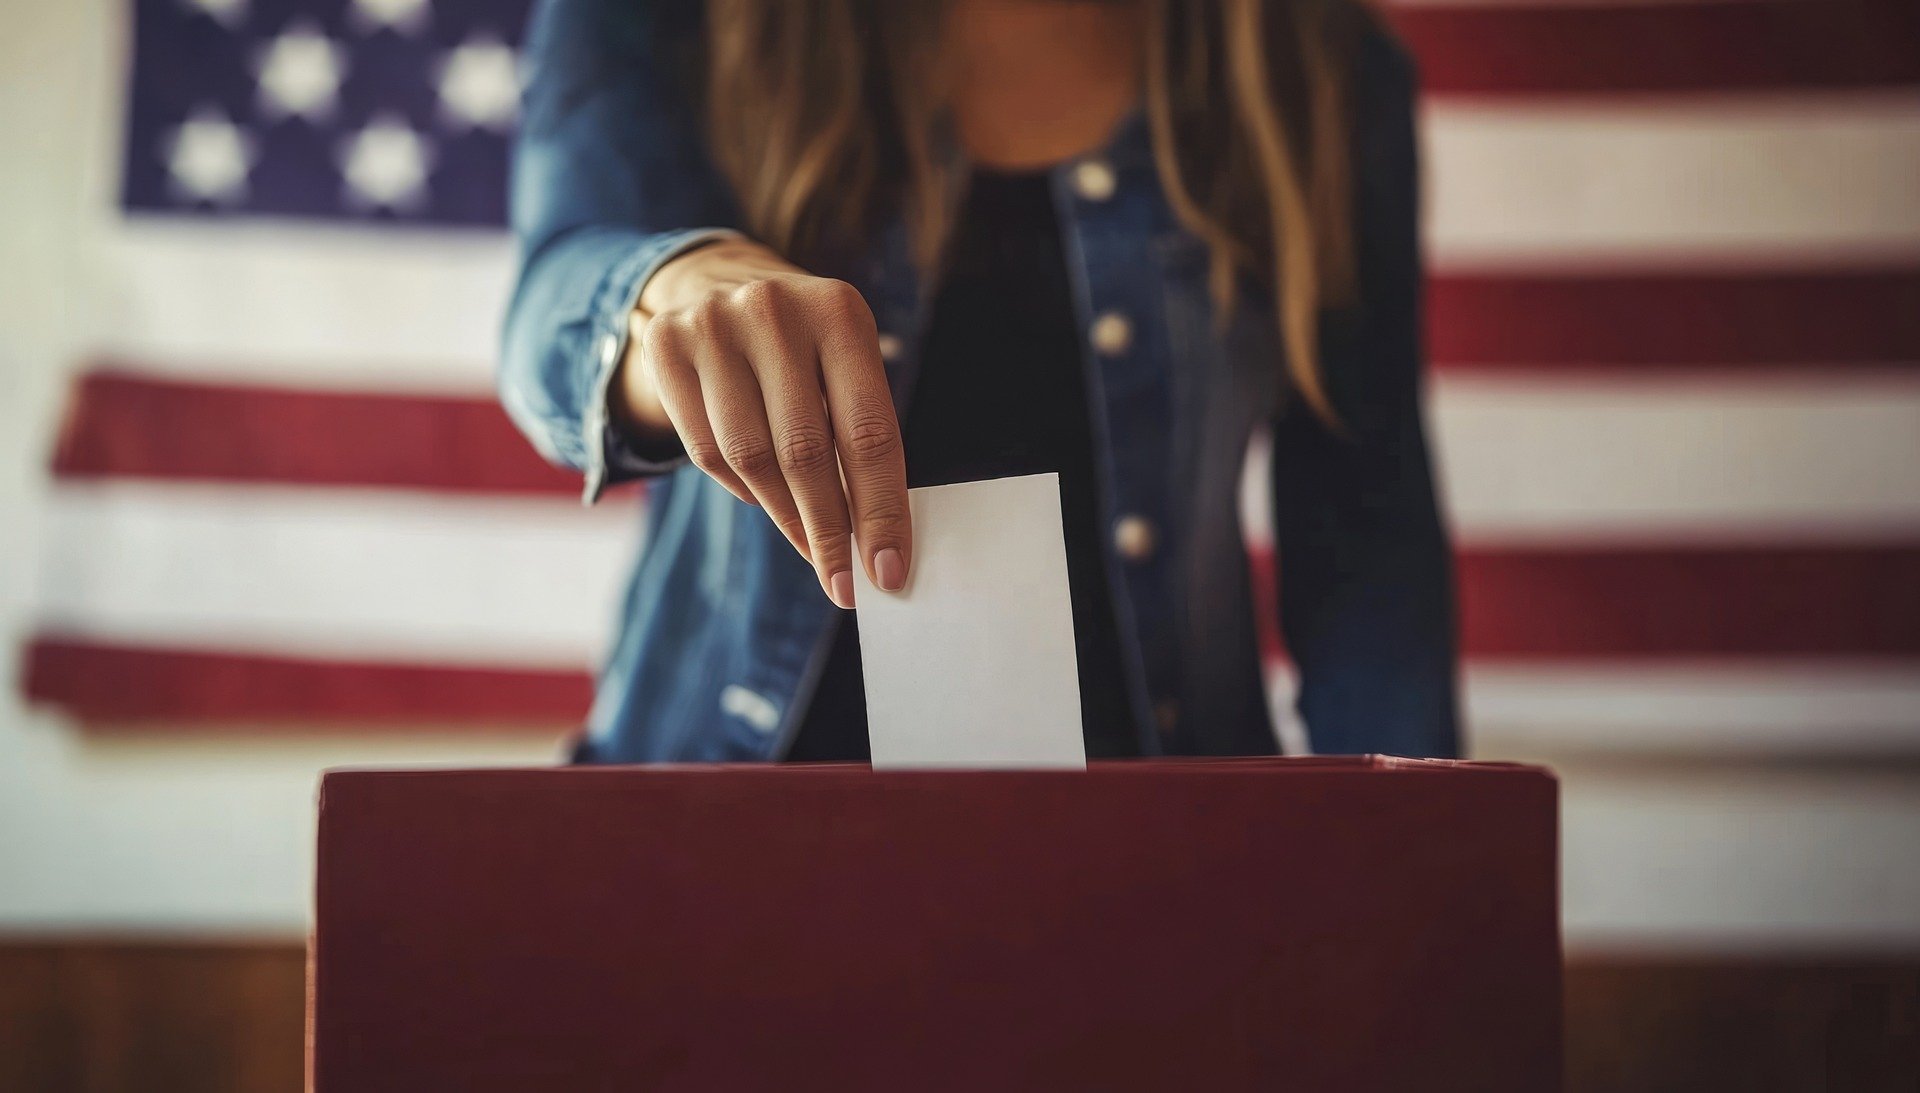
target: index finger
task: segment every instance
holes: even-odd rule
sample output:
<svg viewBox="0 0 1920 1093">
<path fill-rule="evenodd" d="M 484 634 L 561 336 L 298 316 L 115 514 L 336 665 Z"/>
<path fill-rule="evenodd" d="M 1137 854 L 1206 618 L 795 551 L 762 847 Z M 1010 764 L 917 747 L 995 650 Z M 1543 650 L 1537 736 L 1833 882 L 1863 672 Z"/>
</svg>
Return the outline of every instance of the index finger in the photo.
<svg viewBox="0 0 1920 1093">
<path fill-rule="evenodd" d="M 829 416 L 846 484 L 852 522 L 864 564 L 874 585 L 887 592 L 904 588 L 911 565 L 912 541 L 903 450 L 899 427 L 871 315 L 850 287 L 849 321 L 835 324 L 818 348 Z"/>
</svg>

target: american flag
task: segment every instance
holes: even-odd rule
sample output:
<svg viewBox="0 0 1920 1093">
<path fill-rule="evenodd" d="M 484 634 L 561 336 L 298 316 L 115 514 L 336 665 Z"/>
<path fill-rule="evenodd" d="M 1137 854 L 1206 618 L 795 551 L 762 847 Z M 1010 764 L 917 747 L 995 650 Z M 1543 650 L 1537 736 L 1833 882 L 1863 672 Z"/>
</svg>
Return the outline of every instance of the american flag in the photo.
<svg viewBox="0 0 1920 1093">
<path fill-rule="evenodd" d="M 1404 0 L 1388 10 L 1423 67 L 1432 375 L 1430 417 L 1460 555 L 1468 722 L 1483 752 L 1541 747 L 1810 751 L 1920 746 L 1920 168 L 1920 7 L 1907 0 Z M 99 320 L 54 456 L 35 628 L 24 650 L 26 690 L 90 728 L 160 730 L 181 725 L 566 727 L 579 721 L 638 527 L 632 500 L 582 510 L 573 477 L 542 465 L 491 399 L 491 358 L 512 256 L 501 223 L 526 0 L 135 0 L 129 13 L 130 71 L 118 136 L 118 194 L 76 256 L 82 306 Z M 1259 482 L 1247 484 L 1256 564 L 1269 565 Z"/>
</svg>

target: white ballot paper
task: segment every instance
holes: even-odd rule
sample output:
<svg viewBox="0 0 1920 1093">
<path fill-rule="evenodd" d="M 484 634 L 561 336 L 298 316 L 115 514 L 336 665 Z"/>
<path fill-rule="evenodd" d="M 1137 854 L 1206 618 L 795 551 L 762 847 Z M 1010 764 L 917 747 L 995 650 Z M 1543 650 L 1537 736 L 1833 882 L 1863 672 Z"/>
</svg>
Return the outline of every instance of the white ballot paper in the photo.
<svg viewBox="0 0 1920 1093">
<path fill-rule="evenodd" d="M 1050 473 L 909 490 L 913 545 L 909 580 L 902 592 L 886 593 L 873 586 L 859 563 L 853 569 L 873 768 L 927 767 L 1085 767 L 1073 624 L 1057 474 Z"/>
</svg>

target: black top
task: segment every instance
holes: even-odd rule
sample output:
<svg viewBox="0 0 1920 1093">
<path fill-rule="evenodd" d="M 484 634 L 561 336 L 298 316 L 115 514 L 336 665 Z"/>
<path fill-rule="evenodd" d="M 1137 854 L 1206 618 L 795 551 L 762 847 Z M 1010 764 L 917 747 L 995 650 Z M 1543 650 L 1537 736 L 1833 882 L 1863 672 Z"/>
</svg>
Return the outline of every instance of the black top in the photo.
<svg viewBox="0 0 1920 1093">
<path fill-rule="evenodd" d="M 1083 356 L 1060 234 L 1046 174 L 975 172 L 970 184 L 932 312 L 910 410 L 902 426 L 907 476 L 912 487 L 1048 472 L 1059 474 L 1085 738 L 1090 757 L 1139 754 L 1138 740 L 1127 705 L 1122 657 L 1102 555 L 1102 532 Z M 789 759 L 866 759 L 869 754 L 855 612 L 843 621 Z"/>
</svg>

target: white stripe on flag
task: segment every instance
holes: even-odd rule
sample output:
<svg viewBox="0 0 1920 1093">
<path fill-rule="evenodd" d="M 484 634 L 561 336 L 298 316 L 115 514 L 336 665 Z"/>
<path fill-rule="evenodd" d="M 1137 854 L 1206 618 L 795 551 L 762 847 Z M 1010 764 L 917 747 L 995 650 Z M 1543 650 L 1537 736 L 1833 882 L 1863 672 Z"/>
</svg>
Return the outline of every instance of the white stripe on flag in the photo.
<svg viewBox="0 0 1920 1093">
<path fill-rule="evenodd" d="M 1429 245 L 1438 266 L 1735 264 L 1784 259 L 1912 259 L 1920 247 L 1920 97 L 1901 95 L 1749 97 L 1706 103 L 1669 100 L 1434 105 L 1427 110 L 1427 168 L 1430 184 Z"/>
<path fill-rule="evenodd" d="M 1920 667 L 1771 659 L 1766 661 L 1522 665 L 1469 661 L 1462 670 L 1462 703 L 1470 755 L 1489 758 L 1518 755 L 1598 753 L 1772 758 L 1835 755 L 1920 755 Z M 1303 753 L 1307 747 L 1288 741 L 1288 733 L 1305 735 L 1293 708 L 1296 682 L 1289 664 L 1268 665 L 1269 701 L 1289 754 Z"/>
<path fill-rule="evenodd" d="M 1430 416 L 1445 502 L 1464 545 L 1734 542 L 1756 543 L 1851 542 L 1914 538 L 1920 527 L 1920 430 L 1920 375 L 1901 373 L 1807 373 L 1744 377 L 1736 383 L 1710 377 L 1621 376 L 1586 380 L 1446 373 L 1434 382 Z M 1242 516 L 1249 539 L 1264 544 L 1271 538 L 1264 440 L 1251 449 L 1242 493 Z"/>
<path fill-rule="evenodd" d="M 269 383 L 351 390 L 483 393 L 491 389 L 500 323 L 511 288 L 511 242 L 502 232 L 455 232 L 234 221 L 215 225 L 133 218 L 113 230 L 99 266 L 107 283 L 104 313 L 115 318 L 99 326 L 99 352 L 199 380 Z"/>
<path fill-rule="evenodd" d="M 1448 505 L 1463 539 L 1471 545 L 1541 541 L 1590 543 L 1633 539 L 1678 544 L 1700 539 L 1770 543 L 1912 539 L 1920 529 L 1920 476 L 1904 470 L 1920 466 L 1920 373 L 1805 374 L 1746 378 L 1738 382 L 1649 378 L 1514 383 L 1498 377 L 1450 376 L 1438 384 L 1433 413 Z"/>
<path fill-rule="evenodd" d="M 1540 666 L 1475 663 L 1464 674 L 1465 700 L 1473 730 L 1487 748 L 1510 752 L 1529 748 L 1648 752 L 1710 752 L 1717 755 L 1876 754 L 1920 752 L 1920 667 L 1769 659 L 1766 663 L 1599 664 Z"/>
<path fill-rule="evenodd" d="M 602 646 L 639 527 L 632 506 L 616 502 L 586 512 L 572 499 L 470 499 L 373 491 L 149 483 L 66 484 L 52 492 L 46 516 L 47 542 L 57 544 L 42 563 L 40 611 L 43 634 L 173 647 L 412 662 L 586 669 Z"/>
</svg>

